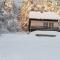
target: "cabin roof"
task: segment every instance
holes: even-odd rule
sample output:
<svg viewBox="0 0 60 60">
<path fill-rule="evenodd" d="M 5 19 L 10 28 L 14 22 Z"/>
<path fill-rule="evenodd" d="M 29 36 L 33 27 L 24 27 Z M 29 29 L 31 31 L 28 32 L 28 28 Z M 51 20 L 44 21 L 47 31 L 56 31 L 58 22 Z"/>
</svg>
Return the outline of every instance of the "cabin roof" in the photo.
<svg viewBox="0 0 60 60">
<path fill-rule="evenodd" d="M 56 20 L 60 20 L 60 16 L 57 14 L 53 12 L 44 12 L 42 13 L 38 11 L 30 11 L 29 14 L 29 18 L 40 19 L 49 19 Z"/>
</svg>

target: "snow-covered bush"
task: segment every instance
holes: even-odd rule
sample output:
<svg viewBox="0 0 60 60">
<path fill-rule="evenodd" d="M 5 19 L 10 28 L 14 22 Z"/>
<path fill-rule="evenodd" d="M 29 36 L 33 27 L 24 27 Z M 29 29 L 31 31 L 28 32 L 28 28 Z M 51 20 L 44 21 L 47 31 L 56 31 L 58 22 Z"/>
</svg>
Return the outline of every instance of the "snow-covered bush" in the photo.
<svg viewBox="0 0 60 60">
<path fill-rule="evenodd" d="M 16 32 L 20 31 L 20 28 L 16 19 L 12 19 L 8 21 L 7 28 L 9 32 Z"/>
</svg>

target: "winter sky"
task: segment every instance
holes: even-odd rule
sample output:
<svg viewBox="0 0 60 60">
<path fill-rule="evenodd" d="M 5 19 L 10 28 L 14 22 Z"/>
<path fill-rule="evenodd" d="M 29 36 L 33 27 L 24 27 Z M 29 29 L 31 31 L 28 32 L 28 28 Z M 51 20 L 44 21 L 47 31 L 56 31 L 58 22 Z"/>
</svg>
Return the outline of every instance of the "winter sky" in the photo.
<svg viewBox="0 0 60 60">
<path fill-rule="evenodd" d="M 19 6 L 20 6 L 22 1 L 24 0 L 14 0 L 18 7 Z"/>
</svg>

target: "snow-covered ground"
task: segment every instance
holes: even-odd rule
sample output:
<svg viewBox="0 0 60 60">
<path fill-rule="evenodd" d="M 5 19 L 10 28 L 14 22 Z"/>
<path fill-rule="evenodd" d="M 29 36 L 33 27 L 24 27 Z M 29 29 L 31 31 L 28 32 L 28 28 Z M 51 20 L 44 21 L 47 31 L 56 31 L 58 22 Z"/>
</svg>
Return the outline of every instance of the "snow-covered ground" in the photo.
<svg viewBox="0 0 60 60">
<path fill-rule="evenodd" d="M 48 31 L 49 32 L 45 31 L 36 31 L 34 32 L 29 33 L 31 34 L 22 33 L 24 34 L 20 33 L 18 33 L 12 34 L 14 33 L 10 34 L 2 34 L 0 37 L 0 60 L 60 60 L 60 33 L 55 31 L 55 32 L 50 31 L 52 32 Z M 36 33 L 41 34 L 52 34 L 57 36 L 55 37 L 39 37 L 35 36 Z"/>
</svg>

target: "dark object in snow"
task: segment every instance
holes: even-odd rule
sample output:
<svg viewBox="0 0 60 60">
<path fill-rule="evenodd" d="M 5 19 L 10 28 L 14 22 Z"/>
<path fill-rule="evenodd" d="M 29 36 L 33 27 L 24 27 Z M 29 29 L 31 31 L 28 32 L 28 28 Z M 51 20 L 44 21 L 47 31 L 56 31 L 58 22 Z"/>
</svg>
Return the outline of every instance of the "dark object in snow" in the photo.
<svg viewBox="0 0 60 60">
<path fill-rule="evenodd" d="M 36 34 L 36 36 L 41 37 L 41 36 L 44 37 L 56 37 L 56 35 L 52 35 L 44 34 Z"/>
</svg>

